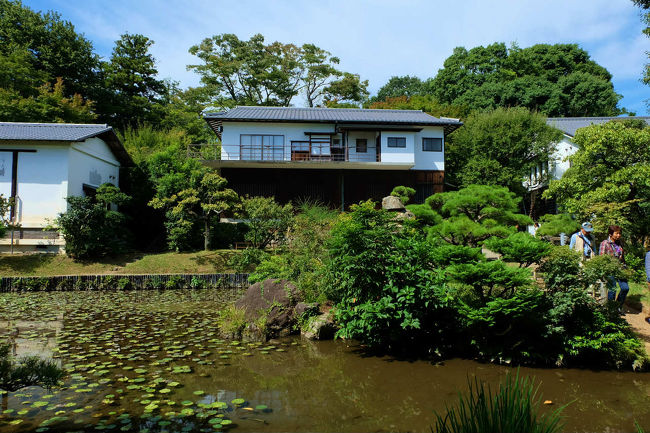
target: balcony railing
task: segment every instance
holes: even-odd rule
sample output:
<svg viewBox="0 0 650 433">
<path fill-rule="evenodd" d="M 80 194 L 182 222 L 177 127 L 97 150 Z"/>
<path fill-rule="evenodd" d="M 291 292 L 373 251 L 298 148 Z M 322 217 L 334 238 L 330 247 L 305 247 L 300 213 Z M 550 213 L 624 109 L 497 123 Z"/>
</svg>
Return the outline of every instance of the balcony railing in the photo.
<svg viewBox="0 0 650 433">
<path fill-rule="evenodd" d="M 377 148 L 368 146 L 364 152 L 357 152 L 357 148 L 349 148 L 333 145 L 328 141 L 319 142 L 315 141 L 291 141 L 290 145 L 262 145 L 244 144 L 230 145 L 224 144 L 220 145 L 194 144 L 188 146 L 188 156 L 203 160 L 240 161 L 284 161 L 303 162 L 308 161 L 331 162 L 381 162 L 380 153 Z"/>
</svg>

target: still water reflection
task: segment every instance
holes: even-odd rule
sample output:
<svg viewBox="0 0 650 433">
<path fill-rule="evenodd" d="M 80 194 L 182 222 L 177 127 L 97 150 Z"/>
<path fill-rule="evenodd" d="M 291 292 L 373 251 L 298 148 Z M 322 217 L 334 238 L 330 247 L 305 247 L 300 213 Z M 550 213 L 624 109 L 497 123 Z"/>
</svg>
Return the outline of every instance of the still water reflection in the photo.
<svg viewBox="0 0 650 433">
<path fill-rule="evenodd" d="M 475 377 L 495 386 L 511 368 L 455 359 L 438 366 L 426 361 L 364 356 L 358 346 L 341 341 L 312 343 L 296 337 L 264 344 L 231 342 L 219 339 L 216 316 L 220 306 L 238 294 L 196 291 L 139 292 L 0 294 L 0 336 L 12 339 L 17 352 L 53 355 L 69 373 L 62 388 L 48 392 L 36 387 L 2 395 L 1 432 L 44 431 L 141 431 L 216 431 L 220 430 L 278 432 L 292 431 L 355 432 L 400 431 L 430 431 L 434 411 L 443 411 L 446 404 L 455 404 L 458 392 L 467 390 L 467 381 Z M 634 421 L 650 431 L 650 375 L 628 372 L 520 368 L 520 374 L 537 378 L 543 399 L 554 402 L 545 411 L 571 402 L 565 412 L 565 432 L 635 431 Z"/>
</svg>

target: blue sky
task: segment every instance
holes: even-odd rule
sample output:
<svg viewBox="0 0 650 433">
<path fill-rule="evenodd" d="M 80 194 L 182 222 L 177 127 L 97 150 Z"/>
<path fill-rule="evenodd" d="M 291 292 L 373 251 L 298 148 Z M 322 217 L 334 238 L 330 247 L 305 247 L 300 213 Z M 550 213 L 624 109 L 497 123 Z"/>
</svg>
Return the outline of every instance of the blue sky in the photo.
<svg viewBox="0 0 650 433">
<path fill-rule="evenodd" d="M 640 115 L 649 115 L 645 101 L 650 99 L 650 87 L 639 82 L 650 45 L 650 40 L 643 35 L 639 9 L 629 0 L 535 0 L 468 0 L 455 2 L 432 0 L 315 0 L 311 1 L 287 0 L 246 1 L 196 0 L 177 1 L 161 0 L 23 0 L 24 4 L 35 10 L 56 10 L 94 43 L 96 52 L 105 58 L 109 57 L 115 40 L 124 32 L 140 33 L 156 41 L 151 51 L 156 59 L 160 76 L 178 81 L 185 87 L 199 84 L 196 74 L 186 71 L 186 66 L 197 60 L 187 52 L 189 47 L 212 35 L 231 32 L 244 40 L 256 33 L 264 34 L 267 42 L 276 41 L 298 44 L 313 43 L 340 57 L 342 70 L 359 74 L 370 82 L 369 90 L 374 94 L 393 75 L 413 75 L 424 79 L 435 76 L 455 46 L 473 47 L 497 42 L 516 43 L 522 48 L 538 43 L 576 43 L 588 51 L 592 58 L 612 72 L 615 91 L 624 96 L 619 105 Z"/>
</svg>

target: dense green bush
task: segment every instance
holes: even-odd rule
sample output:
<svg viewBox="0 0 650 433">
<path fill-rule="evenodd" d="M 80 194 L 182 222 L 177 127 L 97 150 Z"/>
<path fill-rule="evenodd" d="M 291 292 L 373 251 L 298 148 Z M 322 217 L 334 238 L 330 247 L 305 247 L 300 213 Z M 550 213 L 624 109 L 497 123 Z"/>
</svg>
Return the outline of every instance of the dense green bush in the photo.
<svg viewBox="0 0 650 433">
<path fill-rule="evenodd" d="M 402 350 L 435 356 L 466 356 L 494 362 L 541 365 L 594 366 L 620 368 L 643 368 L 648 360 L 642 345 L 625 322 L 609 304 L 599 305 L 584 289 L 597 277 L 616 275 L 613 262 L 607 257 L 589 262 L 581 267 L 578 254 L 566 247 L 550 247 L 526 234 L 514 234 L 493 243 L 509 258 L 524 264 L 537 261 L 548 251 L 539 268 L 545 278 L 545 291 L 538 287 L 528 268 L 507 265 L 504 260 L 487 260 L 479 248 L 427 239 L 418 226 L 397 223 L 388 212 L 376 209 L 374 203 L 366 202 L 352 207 L 349 213 L 341 215 L 333 228 L 329 246 L 325 285 L 329 298 L 336 302 L 336 317 L 341 328 L 337 336 L 358 339 L 371 348 L 394 351 Z"/>
<path fill-rule="evenodd" d="M 127 202 L 129 198 L 111 184 L 104 184 L 98 188 L 96 197 L 79 197 L 73 196 L 65 198 L 68 204 L 67 211 L 59 215 L 55 222 L 63 235 L 66 242 L 66 253 L 74 258 L 83 259 L 100 257 L 123 252 L 128 246 L 129 234 L 125 228 L 126 218 L 121 212 L 111 209 L 111 204 L 121 205 Z"/>
<path fill-rule="evenodd" d="M 291 204 L 287 204 L 282 206 L 276 202 L 273 197 L 252 197 L 243 200 L 243 211 L 246 218 L 246 223 L 248 226 L 248 230 L 245 235 L 245 239 L 250 242 L 256 248 L 264 248 L 272 243 L 283 244 L 293 216 L 293 208 Z"/>
<path fill-rule="evenodd" d="M 414 188 L 403 186 L 397 186 L 391 191 L 390 195 L 393 196 L 398 197 L 402 203 L 402 204 L 406 205 L 415 194 L 416 192 Z"/>
<path fill-rule="evenodd" d="M 562 233 L 570 235 L 576 232 L 580 229 L 580 223 L 575 220 L 568 214 L 548 214 L 540 217 L 540 226 L 536 233 L 536 237 L 553 236 L 558 236 Z"/>
<path fill-rule="evenodd" d="M 506 238 L 492 237 L 483 244 L 492 251 L 502 254 L 502 260 L 509 262 L 514 262 L 519 263 L 520 267 L 527 267 L 533 264 L 538 264 L 549 252 L 551 248 L 550 244 L 535 238 L 526 232 L 518 232 L 510 235 Z"/>
</svg>

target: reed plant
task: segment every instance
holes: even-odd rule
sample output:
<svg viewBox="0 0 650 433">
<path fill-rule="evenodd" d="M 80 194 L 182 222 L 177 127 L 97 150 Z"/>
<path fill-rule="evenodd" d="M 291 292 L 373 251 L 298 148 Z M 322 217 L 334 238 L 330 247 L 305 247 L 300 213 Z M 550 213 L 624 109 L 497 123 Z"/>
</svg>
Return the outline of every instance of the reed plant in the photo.
<svg viewBox="0 0 650 433">
<path fill-rule="evenodd" d="M 541 397 L 539 393 L 539 385 L 534 385 L 534 380 L 527 378 L 521 378 L 518 371 L 516 375 L 508 374 L 504 381 L 500 383 L 497 392 L 493 393 L 489 385 L 480 382 L 475 378 L 473 382 L 468 380 L 469 391 L 466 395 L 460 394 L 457 406 L 447 407 L 447 412 L 444 416 L 436 413 L 436 424 L 432 431 L 439 433 L 488 433 L 492 432 L 511 433 L 552 433 L 559 432 L 563 426 L 561 413 L 566 406 L 561 407 L 553 411 L 540 414 Z"/>
</svg>

